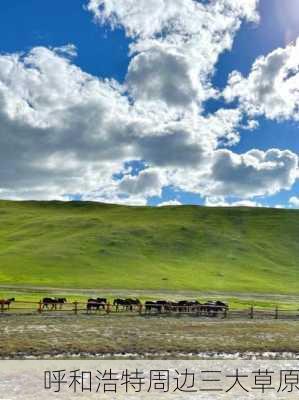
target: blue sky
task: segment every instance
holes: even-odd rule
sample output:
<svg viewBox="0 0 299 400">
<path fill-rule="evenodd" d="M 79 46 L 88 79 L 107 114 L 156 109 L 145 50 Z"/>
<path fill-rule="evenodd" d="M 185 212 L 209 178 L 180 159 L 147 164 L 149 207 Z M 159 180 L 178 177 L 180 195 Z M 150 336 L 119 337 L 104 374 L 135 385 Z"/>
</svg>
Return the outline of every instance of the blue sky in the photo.
<svg viewBox="0 0 299 400">
<path fill-rule="evenodd" d="M 1 52 L 13 53 L 27 51 L 36 46 L 57 47 L 72 43 L 77 47 L 78 57 L 73 61 L 84 70 L 94 75 L 109 78 L 113 77 L 118 80 L 123 80 L 127 71 L 128 63 L 128 45 L 129 41 L 122 29 L 112 31 L 107 27 L 102 27 L 92 23 L 92 17 L 83 7 L 87 3 L 83 1 L 55 0 L 42 2 L 38 0 L 11 0 L 5 0 L 1 2 L 0 14 Z"/>
<path fill-rule="evenodd" d="M 77 198 L 125 203 L 158 205 L 164 203 L 223 205 L 234 204 L 293 207 L 299 205 L 298 162 L 299 146 L 297 108 L 297 98 L 293 93 L 298 81 L 294 79 L 284 89 L 286 78 L 279 80 L 283 72 L 291 70 L 296 75 L 296 63 L 292 51 L 296 49 L 299 32 L 299 6 L 296 0 L 283 1 L 279 0 L 244 0 L 244 9 L 230 7 L 230 0 L 217 0 L 241 26 L 236 28 L 227 23 L 226 32 L 233 46 L 214 42 L 219 32 L 216 28 L 204 28 L 207 32 L 197 32 L 190 28 L 194 22 L 186 10 L 183 21 L 170 6 L 170 17 L 161 23 L 154 32 L 139 25 L 154 10 L 135 6 L 133 2 L 105 0 L 49 0 L 2 0 L 0 7 L 0 58 L 0 96 L 4 98 L 0 115 L 5 120 L 0 134 L 1 142 L 10 158 L 3 156 L 0 178 L 0 194 L 4 198 Z M 175 23 L 184 25 L 182 36 L 187 32 L 191 38 L 189 52 L 172 43 L 177 31 L 171 32 Z M 74 89 L 72 93 L 66 90 L 59 105 L 46 104 L 45 98 L 56 98 L 50 89 L 62 85 Z M 229 76 L 234 71 L 238 71 L 244 85 L 257 93 L 255 99 L 242 92 L 244 87 L 230 83 Z M 267 97 L 260 97 L 265 104 L 257 104 L 261 88 L 267 78 L 278 88 L 277 93 L 267 87 Z M 208 50 L 211 46 L 211 71 L 206 72 L 199 55 Z M 276 76 L 264 75 L 271 70 L 271 53 L 282 63 Z M 66 75 L 57 77 L 46 67 L 52 63 L 62 69 Z M 263 65 L 257 68 L 259 81 L 251 71 L 260 56 L 264 57 Z M 18 59 L 18 67 L 10 70 L 6 67 L 15 55 Z M 87 101 L 83 103 L 71 97 L 77 89 Z M 67 123 L 61 114 L 69 115 L 76 106 L 76 127 L 73 115 Z M 40 74 L 40 82 L 31 88 L 33 75 L 38 70 Z M 195 6 L 196 0 L 181 0 L 181 7 Z M 290 95 L 285 104 L 280 102 L 279 91 Z M 210 15 L 208 10 L 200 9 L 196 15 L 199 22 L 202 15 Z M 76 50 L 76 57 L 63 47 L 72 44 Z M 127 7 L 137 18 L 132 20 L 126 20 Z M 106 108 L 111 110 L 109 117 L 100 117 Z M 230 144 L 223 143 L 233 135 L 238 135 Z M 30 60 L 25 60 L 33 49 L 38 49 Z M 260 155 L 246 155 L 254 149 L 260 151 Z M 222 120 L 229 121 L 229 127 L 221 127 Z M 93 81 L 95 89 L 91 92 L 88 81 Z M 166 30 L 165 36 L 159 36 L 159 29 Z M 131 107 L 130 117 L 126 118 L 126 109 Z M 245 126 L 252 122 L 255 128 L 249 129 Z M 158 0 L 154 11 L 159 16 Z M 268 154 L 269 149 L 277 149 L 275 154 Z M 112 3 L 114 14 L 107 12 Z M 225 94 L 228 87 L 233 98 Z M 13 147 L 7 136 L 14 138 Z M 204 33 L 208 37 L 201 43 Z M 218 95 L 208 92 L 212 88 Z M 163 120 L 163 127 L 156 127 Z M 195 121 L 191 129 L 189 121 Z M 276 49 L 283 48 L 283 54 Z M 86 72 L 90 78 L 83 77 Z M 76 66 L 76 71 L 69 69 Z"/>
</svg>

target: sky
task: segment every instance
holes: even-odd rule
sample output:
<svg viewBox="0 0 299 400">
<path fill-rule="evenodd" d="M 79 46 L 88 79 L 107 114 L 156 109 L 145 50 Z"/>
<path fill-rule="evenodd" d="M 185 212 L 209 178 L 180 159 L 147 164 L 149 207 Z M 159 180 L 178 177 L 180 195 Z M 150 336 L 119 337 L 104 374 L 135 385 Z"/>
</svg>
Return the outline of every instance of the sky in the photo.
<svg viewBox="0 0 299 400">
<path fill-rule="evenodd" d="M 194 204 L 212 206 L 251 206 L 299 208 L 299 135 L 299 4 L 296 0 L 82 0 L 1 0 L 0 9 L 0 199 L 84 200 L 134 205 L 167 205 Z"/>
</svg>

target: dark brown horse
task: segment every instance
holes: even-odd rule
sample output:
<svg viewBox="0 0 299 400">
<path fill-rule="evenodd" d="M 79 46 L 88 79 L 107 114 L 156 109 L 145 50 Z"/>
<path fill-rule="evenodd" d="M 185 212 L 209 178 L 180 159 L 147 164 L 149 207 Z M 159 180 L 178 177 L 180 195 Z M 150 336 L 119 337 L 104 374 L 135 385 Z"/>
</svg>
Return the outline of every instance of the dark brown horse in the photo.
<svg viewBox="0 0 299 400">
<path fill-rule="evenodd" d="M 56 298 L 43 298 L 42 303 L 42 308 L 45 309 L 49 309 L 50 306 L 50 310 L 57 310 L 57 305 L 59 305 L 59 309 L 62 309 L 62 305 L 67 302 L 66 298 L 58 298 L 54 297 Z"/>
<path fill-rule="evenodd" d="M 177 309 L 180 312 L 186 312 L 195 311 L 199 310 L 200 303 L 196 300 L 181 300 L 183 301 L 179 301 L 176 303 Z"/>
<path fill-rule="evenodd" d="M 160 313 L 164 311 L 171 311 L 173 304 L 172 302 L 164 300 L 160 300 L 156 301 L 146 301 L 145 304 L 145 312 L 147 312 L 149 313 L 153 311 L 154 312 Z"/>
<path fill-rule="evenodd" d="M 105 298 L 99 298 L 99 297 L 95 299 L 92 298 L 88 299 L 86 307 L 87 311 L 92 311 L 90 310 L 94 309 L 97 311 L 101 309 L 105 310 L 105 307 L 107 303 L 107 299 Z"/>
<path fill-rule="evenodd" d="M 5 309 L 5 305 L 7 310 L 8 308 L 9 310 L 11 302 L 14 302 L 15 300 L 15 298 L 12 298 L 8 299 L 0 299 L 0 307 L 1 309 Z"/>
<path fill-rule="evenodd" d="M 219 313 L 221 313 L 225 314 L 229 309 L 228 303 L 227 305 L 226 303 L 219 301 L 208 301 L 200 306 L 201 310 L 201 314 L 205 315 L 209 317 L 217 317 Z"/>
<path fill-rule="evenodd" d="M 131 298 L 123 299 L 118 298 L 113 300 L 113 305 L 116 306 L 116 311 L 119 311 L 119 307 L 121 306 L 123 310 L 129 311 L 133 311 L 134 307 L 139 306 L 141 303 L 139 299 L 129 299 Z"/>
</svg>

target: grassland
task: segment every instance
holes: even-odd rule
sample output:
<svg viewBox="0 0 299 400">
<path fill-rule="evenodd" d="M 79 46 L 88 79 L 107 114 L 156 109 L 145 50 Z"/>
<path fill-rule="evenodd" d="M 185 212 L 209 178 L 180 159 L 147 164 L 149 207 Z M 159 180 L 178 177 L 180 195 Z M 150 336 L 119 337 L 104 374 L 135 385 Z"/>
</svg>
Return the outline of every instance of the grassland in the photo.
<svg viewBox="0 0 299 400">
<path fill-rule="evenodd" d="M 5 285 L 71 288 L 93 288 L 204 291 L 271 293 L 295 294 L 299 292 L 298 274 L 299 270 L 299 212 L 294 210 L 239 208 L 209 208 L 190 206 L 153 208 L 147 207 L 130 207 L 81 202 L 16 202 L 0 201 L 0 283 Z"/>
</svg>

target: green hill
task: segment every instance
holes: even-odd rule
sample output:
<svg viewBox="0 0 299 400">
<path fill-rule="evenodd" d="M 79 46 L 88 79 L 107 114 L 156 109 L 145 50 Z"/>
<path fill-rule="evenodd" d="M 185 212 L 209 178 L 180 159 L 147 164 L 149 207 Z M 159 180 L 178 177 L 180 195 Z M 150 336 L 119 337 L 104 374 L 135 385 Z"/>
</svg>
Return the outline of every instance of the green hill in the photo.
<svg viewBox="0 0 299 400">
<path fill-rule="evenodd" d="M 18 202 L 0 201 L 0 284 L 85 288 L 160 289 L 204 290 L 277 293 L 299 293 L 299 211 L 255 208 L 209 208 L 193 206 L 182 206 L 157 208 L 143 207 L 130 207 L 83 202 Z"/>
</svg>

